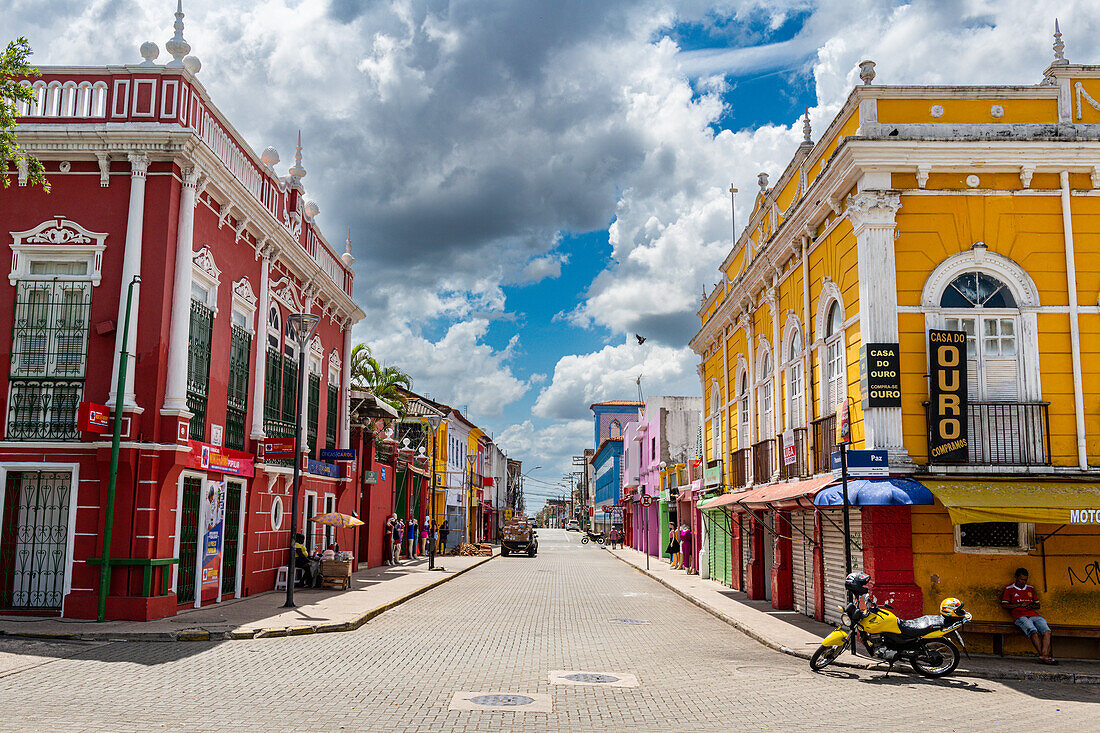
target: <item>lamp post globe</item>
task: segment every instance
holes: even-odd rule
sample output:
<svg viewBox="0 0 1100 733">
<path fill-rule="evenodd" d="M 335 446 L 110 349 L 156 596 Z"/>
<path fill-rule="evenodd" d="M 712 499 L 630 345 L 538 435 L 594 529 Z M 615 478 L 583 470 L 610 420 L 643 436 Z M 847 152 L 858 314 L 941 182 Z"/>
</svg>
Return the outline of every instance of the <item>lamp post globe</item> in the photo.
<svg viewBox="0 0 1100 733">
<path fill-rule="evenodd" d="M 297 344 L 299 358 L 297 396 L 295 415 L 295 442 L 291 510 L 290 540 L 288 544 L 288 568 L 286 588 L 286 601 L 283 607 L 290 608 L 295 607 L 294 596 L 296 557 L 295 548 L 297 530 L 297 508 L 300 486 L 301 457 L 303 439 L 302 430 L 301 409 L 303 398 L 306 363 L 305 356 L 307 347 L 320 321 L 320 317 L 310 313 L 292 313 L 287 318 L 287 335 Z"/>
</svg>

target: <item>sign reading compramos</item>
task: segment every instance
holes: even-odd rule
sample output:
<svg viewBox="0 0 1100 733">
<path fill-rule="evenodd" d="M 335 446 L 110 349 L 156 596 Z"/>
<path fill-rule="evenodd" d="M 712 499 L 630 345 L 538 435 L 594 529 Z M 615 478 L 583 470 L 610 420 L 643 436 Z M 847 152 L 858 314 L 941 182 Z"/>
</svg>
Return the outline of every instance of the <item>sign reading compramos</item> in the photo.
<svg viewBox="0 0 1100 733">
<path fill-rule="evenodd" d="M 951 462 L 968 460 L 968 445 L 967 344 L 965 331 L 952 331 L 929 330 L 930 403 L 929 407 L 930 459 L 935 462 Z"/>
</svg>

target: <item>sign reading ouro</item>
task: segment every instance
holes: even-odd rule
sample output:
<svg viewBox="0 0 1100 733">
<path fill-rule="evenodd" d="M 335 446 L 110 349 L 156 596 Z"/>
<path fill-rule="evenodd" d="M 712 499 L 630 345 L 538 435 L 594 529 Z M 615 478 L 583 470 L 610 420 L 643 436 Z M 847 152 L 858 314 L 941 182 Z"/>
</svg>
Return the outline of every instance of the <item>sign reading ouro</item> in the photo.
<svg viewBox="0 0 1100 733">
<path fill-rule="evenodd" d="M 901 407 L 901 393 L 899 347 L 898 343 L 867 343 L 860 348 L 860 372 L 862 392 L 862 404 L 864 408 Z"/>
<path fill-rule="evenodd" d="M 964 461 L 968 458 L 968 409 L 966 349 L 967 345 L 966 333 L 961 331 L 929 330 L 930 401 L 929 410 L 930 440 L 930 458 L 937 462 Z"/>
</svg>

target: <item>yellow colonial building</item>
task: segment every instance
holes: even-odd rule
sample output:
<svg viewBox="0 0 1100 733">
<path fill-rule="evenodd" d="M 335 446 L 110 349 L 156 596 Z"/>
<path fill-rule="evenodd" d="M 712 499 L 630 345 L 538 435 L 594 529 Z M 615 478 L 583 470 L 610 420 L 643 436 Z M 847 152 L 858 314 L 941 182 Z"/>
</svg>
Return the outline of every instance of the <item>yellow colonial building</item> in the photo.
<svg viewBox="0 0 1100 733">
<path fill-rule="evenodd" d="M 705 409 L 705 445 L 712 495 L 698 505 L 709 518 L 706 541 L 713 577 L 758 598 L 820 618 L 835 619 L 845 571 L 840 492 L 831 473 L 838 403 L 848 403 L 854 478 L 849 489 L 853 563 L 873 575 L 879 599 L 893 597 L 900 616 L 935 612 L 942 597 L 958 596 L 975 617 L 973 640 L 982 648 L 1019 652 L 1030 646 L 998 603 L 1017 566 L 1028 567 L 1061 654 L 1100 655 L 1100 247 L 1100 67 L 1070 64 L 1056 36 L 1055 59 L 1038 84 L 1013 86 L 893 86 L 876 83 L 873 62 L 861 63 L 862 81 L 816 143 L 806 119 L 803 142 L 775 182 L 762 172 L 751 218 L 721 266 L 720 282 L 698 309 L 702 326 L 690 343 L 699 357 Z"/>
</svg>

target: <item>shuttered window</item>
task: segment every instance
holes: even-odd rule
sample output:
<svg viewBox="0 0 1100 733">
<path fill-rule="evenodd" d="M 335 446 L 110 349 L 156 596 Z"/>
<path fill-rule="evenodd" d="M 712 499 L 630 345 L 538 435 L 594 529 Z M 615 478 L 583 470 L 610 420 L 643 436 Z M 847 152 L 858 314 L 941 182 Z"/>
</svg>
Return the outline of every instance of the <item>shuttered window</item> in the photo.
<svg viewBox="0 0 1100 733">
<path fill-rule="evenodd" d="M 772 360 L 770 352 L 765 351 L 761 360 L 758 391 L 760 420 L 757 432 L 761 441 L 773 437 L 775 432 L 774 415 L 774 400 L 772 374 Z"/>
<path fill-rule="evenodd" d="M 229 368 L 229 382 L 227 392 L 226 438 L 227 447 L 238 450 L 244 450 L 251 346 L 251 332 L 234 324 L 231 329 L 231 342 Z"/>
<path fill-rule="evenodd" d="M 337 424 L 339 405 L 339 390 L 337 386 L 329 384 L 327 392 L 328 394 L 326 406 L 326 448 L 336 448 Z"/>
<path fill-rule="evenodd" d="M 789 346 L 789 365 L 787 371 L 787 377 L 788 427 L 793 428 L 805 427 L 805 384 L 802 359 L 802 347 L 800 335 L 796 333 L 792 336 Z"/>
<path fill-rule="evenodd" d="M 745 449 L 749 447 L 751 443 L 751 439 L 749 431 L 750 399 L 747 373 L 743 372 L 741 376 L 739 388 L 739 432 L 738 445 L 739 449 Z"/>
<path fill-rule="evenodd" d="M 192 300 L 189 330 L 189 341 L 187 387 L 187 399 L 188 409 L 193 415 L 190 421 L 189 432 L 191 439 L 201 441 L 205 439 L 206 411 L 209 383 L 210 355 L 211 356 L 213 311 L 206 305 L 196 300 Z"/>
<path fill-rule="evenodd" d="M 826 388 L 825 393 L 827 400 L 825 407 L 825 414 L 833 414 L 838 404 L 847 398 L 847 385 L 845 377 L 845 365 L 844 350 L 845 344 L 841 310 L 839 303 L 835 302 L 830 307 L 827 321 L 826 344 Z"/>
</svg>

